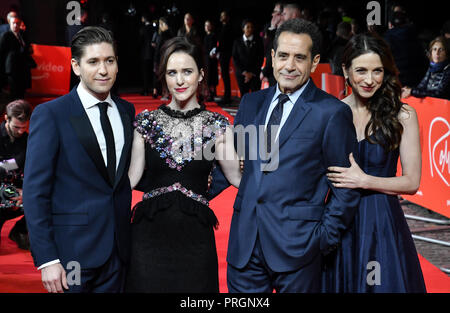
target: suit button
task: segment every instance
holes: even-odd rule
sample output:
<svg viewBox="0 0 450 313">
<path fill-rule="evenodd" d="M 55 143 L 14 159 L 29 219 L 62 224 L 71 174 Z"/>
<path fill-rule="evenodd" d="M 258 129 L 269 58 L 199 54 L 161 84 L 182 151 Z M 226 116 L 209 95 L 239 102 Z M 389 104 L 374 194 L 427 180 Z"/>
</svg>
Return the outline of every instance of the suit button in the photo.
<svg viewBox="0 0 450 313">
<path fill-rule="evenodd" d="M 264 200 L 260 199 L 258 199 L 257 202 L 259 204 L 263 204 L 264 202 Z"/>
</svg>

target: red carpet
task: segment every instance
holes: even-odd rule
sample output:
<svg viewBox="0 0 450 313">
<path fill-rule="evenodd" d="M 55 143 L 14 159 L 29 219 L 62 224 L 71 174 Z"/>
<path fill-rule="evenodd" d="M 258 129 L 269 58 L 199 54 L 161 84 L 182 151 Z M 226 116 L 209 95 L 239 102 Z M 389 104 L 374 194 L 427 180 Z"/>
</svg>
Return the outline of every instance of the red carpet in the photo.
<svg viewBox="0 0 450 313">
<path fill-rule="evenodd" d="M 17 219 L 6 222 L 1 231 L 0 260 L 0 293 L 15 293 L 19 292 L 32 293 L 46 292 L 42 286 L 40 274 L 34 267 L 30 253 L 26 251 L 18 249 L 16 245 L 8 237 L 9 232 Z M 221 292 L 227 292 L 226 281 L 226 254 L 228 242 L 228 233 L 233 209 L 232 207 L 237 190 L 231 186 L 209 204 L 217 216 L 220 224 L 216 234 L 216 240 L 219 263 L 219 280 Z M 428 292 L 433 293 L 450 293 L 450 278 L 421 256 L 419 256 Z M 147 107 L 150 111 L 156 108 L 162 103 L 149 97 L 145 97 L 130 95 L 122 95 L 122 97 L 134 104 L 138 113 Z M 212 111 L 220 112 L 226 116 L 232 121 L 232 117 L 225 112 L 218 106 L 214 103 L 207 103 L 207 108 Z M 133 194 L 133 204 L 141 199 L 141 193 L 135 191 Z M 32 103 L 37 104 L 43 102 L 38 100 L 33 99 Z"/>
</svg>

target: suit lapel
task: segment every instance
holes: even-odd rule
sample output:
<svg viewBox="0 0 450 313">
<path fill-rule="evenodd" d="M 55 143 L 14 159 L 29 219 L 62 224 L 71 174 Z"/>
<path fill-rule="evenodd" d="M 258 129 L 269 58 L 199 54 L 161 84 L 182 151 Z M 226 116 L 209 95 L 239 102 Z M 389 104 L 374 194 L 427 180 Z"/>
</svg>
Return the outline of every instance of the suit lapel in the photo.
<svg viewBox="0 0 450 313">
<path fill-rule="evenodd" d="M 308 103 L 310 98 L 312 98 L 316 88 L 311 79 L 294 105 L 292 110 L 290 113 L 288 118 L 282 128 L 280 132 L 279 139 L 279 148 L 287 141 L 293 131 L 298 128 L 301 123 L 307 115 L 311 109 L 310 105 Z"/>
<path fill-rule="evenodd" d="M 84 109 L 76 91 L 76 87 L 71 91 L 71 95 L 73 100 L 71 104 L 71 115 L 69 118 L 72 126 L 81 144 L 95 165 L 102 177 L 112 186 L 112 184 L 110 181 L 103 157 L 96 136 L 89 119 Z"/>
<path fill-rule="evenodd" d="M 118 98 L 114 97 L 113 99 L 117 106 L 120 114 L 124 132 L 124 143 L 118 168 L 116 174 L 115 178 L 114 188 L 118 185 L 124 173 L 125 168 L 132 143 L 132 132 L 131 121 L 129 115 L 125 111 L 121 102 Z"/>
</svg>

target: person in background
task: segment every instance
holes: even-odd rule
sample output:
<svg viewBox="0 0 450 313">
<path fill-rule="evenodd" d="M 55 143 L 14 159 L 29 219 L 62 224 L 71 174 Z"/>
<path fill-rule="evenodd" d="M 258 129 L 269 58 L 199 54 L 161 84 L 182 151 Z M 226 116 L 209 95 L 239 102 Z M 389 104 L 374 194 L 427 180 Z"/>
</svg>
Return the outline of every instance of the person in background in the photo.
<svg viewBox="0 0 450 313">
<path fill-rule="evenodd" d="M 254 23 L 246 18 L 242 23 L 242 27 L 243 35 L 234 40 L 232 55 L 235 68 L 235 73 L 240 92 L 242 97 L 249 92 L 253 92 L 261 89 L 260 74 L 264 56 L 264 49 L 262 41 L 259 36 L 254 35 Z"/>
<path fill-rule="evenodd" d="M 329 58 L 328 60 L 330 64 L 332 70 L 332 74 L 336 75 L 343 76 L 342 67 L 342 57 L 344 48 L 349 40 L 352 36 L 351 24 L 347 22 L 340 22 L 337 26 L 336 33 L 336 37 L 333 42 L 330 49 L 329 54 Z"/>
<path fill-rule="evenodd" d="M 230 66 L 230 61 L 232 56 L 232 52 L 234 36 L 232 28 L 230 21 L 230 15 L 228 11 L 222 11 L 220 14 L 220 20 L 221 26 L 218 32 L 218 43 L 217 52 L 219 59 L 221 74 L 224 86 L 224 94 L 223 98 L 218 101 L 218 104 L 222 106 L 228 106 L 232 101 L 231 97 L 231 93 Z"/>
<path fill-rule="evenodd" d="M 281 16 L 281 20 L 280 25 L 285 22 L 291 19 L 298 18 L 302 18 L 301 9 L 299 5 L 295 3 L 288 3 L 283 5 L 283 10 Z"/>
<path fill-rule="evenodd" d="M 37 67 L 32 57 L 33 51 L 24 34 L 20 29 L 22 22 L 20 18 L 16 17 L 10 19 L 10 30 L 2 35 L 0 42 L 0 59 L 4 67 L 4 73 L 10 89 L 10 100 L 23 99 L 25 95 L 26 89 L 31 88 L 31 68 Z"/>
<path fill-rule="evenodd" d="M 162 100 L 167 100 L 168 96 L 162 87 L 157 77 L 158 70 L 161 56 L 161 48 L 167 40 L 171 39 L 174 36 L 169 26 L 167 17 L 160 17 L 158 21 L 158 31 L 153 34 L 152 42 L 152 46 L 154 49 L 153 76 L 153 98 L 157 98 L 160 93 L 162 96 Z"/>
<path fill-rule="evenodd" d="M 273 75 L 273 70 L 272 63 L 271 52 L 273 45 L 273 41 L 275 34 L 276 30 L 282 21 L 283 4 L 281 2 L 277 2 L 274 6 L 272 13 L 272 17 L 270 23 L 267 24 L 263 32 L 264 47 L 265 65 L 261 72 L 260 76 L 261 82 L 268 82 L 270 87 L 276 83 L 275 79 Z"/>
<path fill-rule="evenodd" d="M 319 14 L 317 18 L 317 26 L 318 26 L 322 36 L 321 58 L 321 62 L 326 63 L 330 57 L 329 54 L 332 45 L 336 37 L 336 32 L 332 30 L 330 23 L 331 19 L 331 12 L 327 10 L 322 10 Z"/>
<path fill-rule="evenodd" d="M 16 11 L 10 11 L 7 15 L 6 19 L 7 23 L 0 25 L 0 37 L 5 33 L 10 30 L 10 20 L 13 18 L 17 18 L 19 17 Z"/>
<path fill-rule="evenodd" d="M 178 36 L 185 36 L 187 39 L 200 48 L 202 47 L 202 43 L 199 31 L 196 26 L 195 24 L 195 20 L 192 14 L 188 12 L 188 13 L 185 14 L 184 19 L 184 23 L 182 27 L 178 30 L 177 35 Z"/>
<path fill-rule="evenodd" d="M 204 54 L 206 74 L 206 79 L 209 92 L 208 101 L 214 101 L 216 94 L 216 87 L 218 83 L 218 71 L 217 48 L 217 39 L 212 22 L 209 20 L 205 20 L 205 35 L 203 44 L 204 50 Z"/>
<path fill-rule="evenodd" d="M 450 44 L 450 39 L 440 36 L 430 42 L 428 52 L 430 63 L 429 67 L 422 81 L 415 87 L 404 86 L 402 90 L 402 98 L 406 98 L 410 96 L 419 97 L 433 97 L 437 98 L 450 99 L 450 66 L 449 62 Z"/>
<path fill-rule="evenodd" d="M 154 49 L 151 45 L 154 31 L 147 14 L 143 14 L 141 18 L 142 25 L 139 30 L 139 34 L 138 41 L 140 58 L 141 64 L 140 68 L 141 68 L 143 88 L 142 87 L 141 95 L 147 96 L 150 92 L 150 90 L 153 85 L 153 63 Z"/>
<path fill-rule="evenodd" d="M 13 201 L 17 201 L 15 206 L 0 209 L 0 231 L 5 221 L 21 216 L 23 216 L 20 220 L 16 222 L 9 234 L 9 238 L 15 242 L 20 249 L 29 250 L 30 246 L 25 218 L 20 207 L 22 200 L 22 179 L 25 163 L 28 135 L 27 131 L 32 109 L 30 104 L 24 100 L 16 100 L 9 103 L 6 107 L 5 121 L 0 124 L 0 177 L 1 181 L 13 185 L 17 190 L 20 196 L 9 199 Z"/>
<path fill-rule="evenodd" d="M 426 71 L 426 58 L 421 44 L 418 38 L 415 28 L 406 15 L 402 11 L 392 12 L 389 18 L 389 29 L 382 35 L 389 45 L 391 50 L 397 67 L 399 71 L 399 75 L 400 83 L 404 86 L 416 86 L 420 81 Z"/>
</svg>

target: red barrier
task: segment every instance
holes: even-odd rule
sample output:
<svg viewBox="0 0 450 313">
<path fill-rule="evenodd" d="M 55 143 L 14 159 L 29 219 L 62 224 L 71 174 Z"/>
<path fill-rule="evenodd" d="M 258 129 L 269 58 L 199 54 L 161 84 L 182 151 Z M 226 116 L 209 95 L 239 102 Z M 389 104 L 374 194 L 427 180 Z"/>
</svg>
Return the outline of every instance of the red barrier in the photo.
<svg viewBox="0 0 450 313">
<path fill-rule="evenodd" d="M 449 165 L 450 157 L 450 147 L 449 143 L 450 131 L 450 101 L 442 99 L 428 97 L 422 98 L 410 97 L 402 100 L 406 103 L 414 107 L 417 113 L 420 127 L 420 135 L 422 154 L 422 174 L 420 187 L 416 194 L 411 196 L 406 195 L 402 196 L 404 198 L 436 212 L 450 218 L 450 169 Z"/>
<path fill-rule="evenodd" d="M 331 68 L 330 64 L 326 63 L 319 63 L 316 68 L 315 71 L 310 74 L 310 76 L 314 83 L 318 88 L 321 88 L 322 84 L 322 75 L 323 73 L 327 73 L 331 74 Z"/>
<path fill-rule="evenodd" d="M 34 44 L 32 45 L 34 53 L 33 57 L 37 64 L 37 68 L 32 69 L 32 87 L 30 91 L 31 93 L 45 95 L 63 95 L 69 92 L 70 84 L 71 62 L 70 64 L 71 56 L 70 48 L 66 47 L 39 45 Z"/>
<path fill-rule="evenodd" d="M 321 89 L 334 96 L 339 99 L 343 99 L 345 96 L 345 91 L 344 93 L 345 85 L 345 81 L 343 76 L 340 76 L 327 73 L 322 73 L 322 80 Z"/>
</svg>

